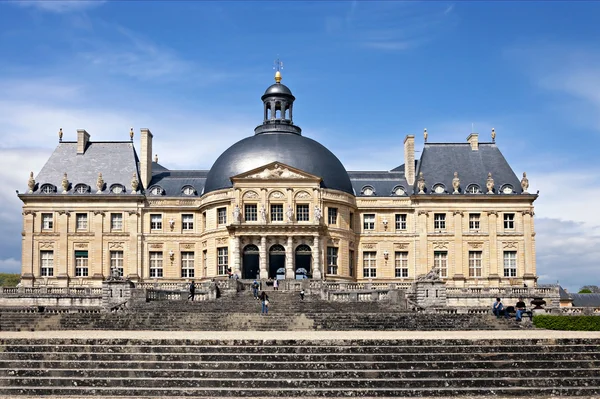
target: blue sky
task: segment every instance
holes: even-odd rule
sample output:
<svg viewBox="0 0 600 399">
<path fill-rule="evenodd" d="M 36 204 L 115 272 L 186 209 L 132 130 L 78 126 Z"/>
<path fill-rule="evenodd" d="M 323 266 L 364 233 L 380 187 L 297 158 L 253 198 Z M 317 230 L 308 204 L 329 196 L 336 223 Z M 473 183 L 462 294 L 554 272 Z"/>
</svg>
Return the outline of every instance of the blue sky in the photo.
<svg viewBox="0 0 600 399">
<path fill-rule="evenodd" d="M 234 142 L 253 133 L 253 128 L 262 121 L 261 93 L 273 82 L 273 60 L 279 56 L 284 61 L 283 78 L 296 97 L 294 119 L 306 136 L 316 139 L 332 150 L 349 169 L 388 170 L 403 163 L 402 143 L 406 134 L 415 134 L 421 148 L 423 127 L 428 129 L 430 142 L 464 142 L 472 127 L 487 141 L 492 127 L 496 128 L 498 145 L 519 176 L 526 170 L 533 190 L 541 190 L 536 204 L 537 258 L 541 282 L 559 282 L 571 290 L 590 283 L 600 284 L 599 213 L 595 206 L 600 193 L 600 163 L 596 158 L 600 137 L 600 43 L 600 2 L 272 2 L 140 2 L 69 1 L 0 2 L 0 202 L 0 271 L 19 271 L 21 216 L 14 189 L 25 189 L 29 170 L 37 174 L 56 145 L 58 127 L 64 128 L 66 140 L 74 140 L 76 128 L 86 128 L 94 140 L 127 140 L 129 127 L 152 129 L 160 162 L 171 168 L 209 168 L 219 154 Z"/>
</svg>

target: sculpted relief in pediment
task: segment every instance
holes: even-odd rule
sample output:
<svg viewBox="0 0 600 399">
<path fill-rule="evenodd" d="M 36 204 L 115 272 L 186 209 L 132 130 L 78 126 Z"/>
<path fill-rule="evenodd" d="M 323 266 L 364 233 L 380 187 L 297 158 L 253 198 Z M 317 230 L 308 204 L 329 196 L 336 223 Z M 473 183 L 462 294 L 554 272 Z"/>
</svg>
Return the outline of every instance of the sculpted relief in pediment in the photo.
<svg viewBox="0 0 600 399">
<path fill-rule="evenodd" d="M 265 168 L 263 171 L 256 173 L 247 176 L 247 178 L 257 178 L 262 179 L 279 178 L 303 179 L 307 177 L 292 171 L 287 168 L 281 166 L 276 164 L 269 168 Z"/>
</svg>

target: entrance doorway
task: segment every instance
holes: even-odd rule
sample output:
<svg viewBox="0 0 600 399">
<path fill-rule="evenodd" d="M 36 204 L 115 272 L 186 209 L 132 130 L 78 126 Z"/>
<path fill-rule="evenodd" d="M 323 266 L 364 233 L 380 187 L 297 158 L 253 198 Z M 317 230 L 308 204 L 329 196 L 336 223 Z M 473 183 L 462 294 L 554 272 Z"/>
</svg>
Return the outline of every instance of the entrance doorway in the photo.
<svg viewBox="0 0 600 399">
<path fill-rule="evenodd" d="M 243 252 L 242 279 L 255 279 L 259 278 L 259 250 L 257 246 L 252 244 L 244 246 Z"/>
<path fill-rule="evenodd" d="M 295 279 L 303 279 L 311 277 L 312 255 L 312 250 L 308 245 L 302 244 L 297 247 L 295 253 Z"/>
<path fill-rule="evenodd" d="M 282 245 L 276 244 L 270 248 L 269 253 L 269 270 L 268 277 L 274 279 L 276 278 L 278 269 L 283 268 L 285 269 L 285 249 Z"/>
</svg>

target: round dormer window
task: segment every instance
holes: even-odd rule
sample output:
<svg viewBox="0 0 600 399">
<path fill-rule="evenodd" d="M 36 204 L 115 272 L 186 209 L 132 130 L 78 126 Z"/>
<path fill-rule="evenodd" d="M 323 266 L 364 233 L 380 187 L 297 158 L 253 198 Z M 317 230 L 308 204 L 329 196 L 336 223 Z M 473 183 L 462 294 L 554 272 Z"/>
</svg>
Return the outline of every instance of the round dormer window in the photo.
<svg viewBox="0 0 600 399">
<path fill-rule="evenodd" d="M 124 187 L 122 185 L 118 185 L 118 184 L 111 187 L 111 193 L 116 194 L 120 194 L 124 192 Z"/>
<path fill-rule="evenodd" d="M 393 193 L 398 196 L 402 196 L 406 194 L 404 187 L 400 186 L 397 187 L 396 186 Z"/>
<path fill-rule="evenodd" d="M 367 186 L 362 189 L 362 194 L 366 196 L 372 196 L 374 193 L 373 187 Z"/>
<path fill-rule="evenodd" d="M 513 187 L 510 185 L 505 185 L 504 187 L 503 185 L 502 192 L 505 194 L 512 194 L 513 192 Z"/>
<path fill-rule="evenodd" d="M 155 186 L 150 189 L 150 194 L 153 195 L 162 195 L 163 191 L 161 187 L 157 186 Z"/>
<path fill-rule="evenodd" d="M 46 184 L 42 186 L 40 191 L 45 194 L 55 193 L 55 188 L 53 185 L 49 184 Z"/>
<path fill-rule="evenodd" d="M 75 192 L 79 194 L 84 194 L 88 192 L 89 191 L 89 187 L 87 185 L 83 184 L 78 184 L 75 188 Z"/>
<path fill-rule="evenodd" d="M 191 186 L 185 186 L 182 191 L 184 195 L 188 195 L 189 196 L 194 195 L 195 191 L 195 189 Z"/>
<path fill-rule="evenodd" d="M 466 192 L 469 194 L 476 194 L 480 192 L 479 187 L 478 185 L 474 184 L 468 186 Z"/>
<path fill-rule="evenodd" d="M 433 189 L 436 194 L 443 194 L 445 192 L 445 188 L 444 185 L 440 184 L 436 185 L 435 185 Z"/>
</svg>

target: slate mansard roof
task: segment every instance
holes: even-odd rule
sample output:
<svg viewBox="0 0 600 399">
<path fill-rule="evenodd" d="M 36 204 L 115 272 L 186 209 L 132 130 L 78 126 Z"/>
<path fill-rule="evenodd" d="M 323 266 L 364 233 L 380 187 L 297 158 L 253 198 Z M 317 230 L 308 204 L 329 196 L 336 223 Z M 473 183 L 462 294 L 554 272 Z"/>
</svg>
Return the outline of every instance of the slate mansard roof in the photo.
<svg viewBox="0 0 600 399">
<path fill-rule="evenodd" d="M 208 172 L 207 170 L 169 170 L 156 162 L 152 162 L 152 178 L 149 186 L 147 190 L 147 194 L 156 186 L 160 187 L 163 191 L 162 195 L 171 197 L 178 196 L 183 196 L 190 197 L 202 195 Z M 194 189 L 194 193 L 191 195 L 184 194 L 183 188 L 190 186 Z"/>
<path fill-rule="evenodd" d="M 62 181 L 65 172 L 70 185 L 68 194 L 75 194 L 75 187 L 80 184 L 86 184 L 89 188 L 88 193 L 96 194 L 97 190 L 96 185 L 99 173 L 101 173 L 105 184 L 102 194 L 111 194 L 110 188 L 117 183 L 125 188 L 125 193 L 131 193 L 131 183 L 134 172 L 139 182 L 140 178 L 137 165 L 139 161 L 132 142 L 89 142 L 83 154 L 77 154 L 77 142 L 60 142 L 35 179 L 36 183 L 34 194 L 40 194 L 42 186 L 50 184 L 56 187 L 56 193 L 62 193 Z"/>
</svg>

